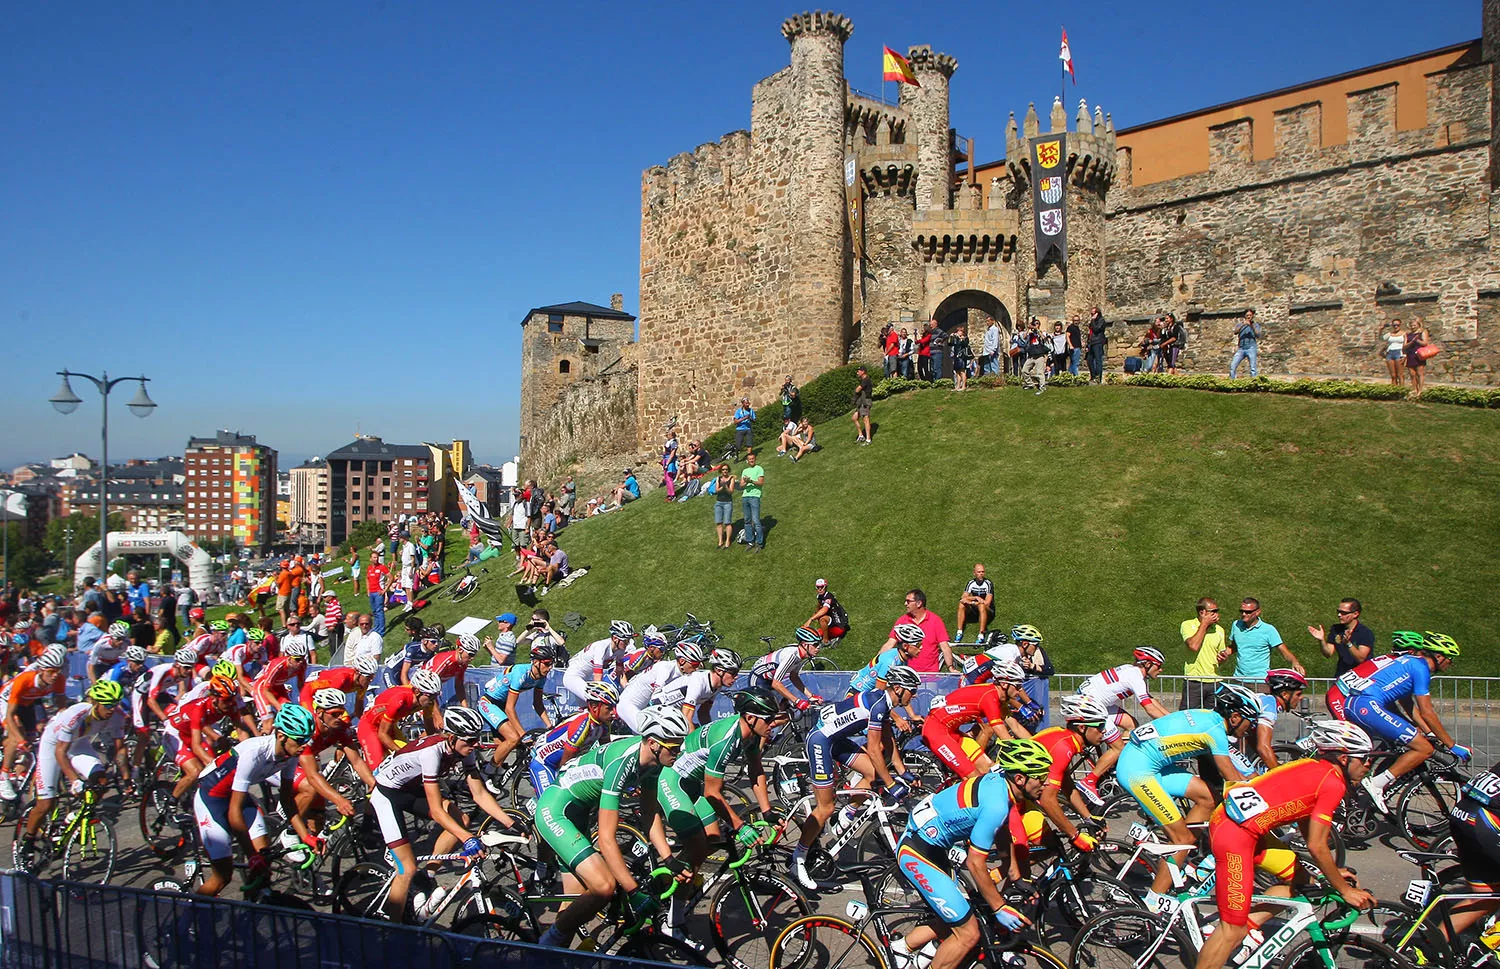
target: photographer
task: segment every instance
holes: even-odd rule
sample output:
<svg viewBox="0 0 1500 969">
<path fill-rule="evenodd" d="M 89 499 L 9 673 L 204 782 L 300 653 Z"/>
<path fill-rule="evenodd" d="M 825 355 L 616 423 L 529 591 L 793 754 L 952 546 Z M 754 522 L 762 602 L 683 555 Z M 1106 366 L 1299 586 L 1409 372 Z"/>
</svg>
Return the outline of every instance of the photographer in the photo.
<svg viewBox="0 0 1500 969">
<path fill-rule="evenodd" d="M 551 627 L 550 622 L 550 613 L 545 609 L 539 608 L 534 611 L 524 630 L 517 637 L 517 645 L 529 648 L 532 642 L 538 638 L 544 636 L 549 637 L 555 644 L 562 644 L 565 640 L 565 636 Z"/>
</svg>

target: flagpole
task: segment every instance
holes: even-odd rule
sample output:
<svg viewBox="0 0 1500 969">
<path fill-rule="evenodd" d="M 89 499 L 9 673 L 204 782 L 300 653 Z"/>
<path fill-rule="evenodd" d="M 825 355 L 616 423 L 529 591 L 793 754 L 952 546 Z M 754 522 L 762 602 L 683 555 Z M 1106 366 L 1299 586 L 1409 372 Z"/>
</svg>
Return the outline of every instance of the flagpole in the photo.
<svg viewBox="0 0 1500 969">
<path fill-rule="evenodd" d="M 1065 94 L 1065 90 L 1067 62 L 1059 58 L 1060 66 L 1059 99 L 1066 112 L 1067 104 Z M 1065 26 L 1060 25 L 1060 29 L 1065 35 Z"/>
</svg>

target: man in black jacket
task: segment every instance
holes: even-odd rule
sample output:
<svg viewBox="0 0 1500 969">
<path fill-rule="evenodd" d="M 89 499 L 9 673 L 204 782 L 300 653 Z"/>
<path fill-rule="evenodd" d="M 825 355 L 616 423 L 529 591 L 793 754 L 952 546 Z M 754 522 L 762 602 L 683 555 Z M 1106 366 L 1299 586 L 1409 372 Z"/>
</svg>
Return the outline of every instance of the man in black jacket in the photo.
<svg viewBox="0 0 1500 969">
<path fill-rule="evenodd" d="M 1095 306 L 1091 310 L 1087 335 L 1087 363 L 1091 381 L 1097 384 L 1102 383 L 1106 345 L 1106 330 L 1109 324 L 1103 317 L 1099 307 Z"/>
</svg>

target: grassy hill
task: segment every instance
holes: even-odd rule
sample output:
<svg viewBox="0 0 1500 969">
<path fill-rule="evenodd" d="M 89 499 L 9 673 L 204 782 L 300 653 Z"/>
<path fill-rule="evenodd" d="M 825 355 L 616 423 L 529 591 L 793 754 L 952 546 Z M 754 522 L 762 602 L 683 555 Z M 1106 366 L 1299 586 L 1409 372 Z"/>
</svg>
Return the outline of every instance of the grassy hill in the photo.
<svg viewBox="0 0 1500 969">
<path fill-rule="evenodd" d="M 1253 595 L 1311 672 L 1331 672 L 1304 627 L 1332 621 L 1336 601 L 1350 595 L 1363 599 L 1366 620 L 1384 645 L 1392 628 L 1436 629 L 1454 634 L 1467 651 L 1455 673 L 1500 674 L 1492 598 L 1500 571 L 1500 413 L 1438 406 L 1114 387 L 1057 389 L 1040 397 L 1014 390 L 923 391 L 876 404 L 876 445 L 857 448 L 847 421 L 820 427 L 825 450 L 796 465 L 769 452 L 763 514 L 769 528 L 765 554 L 715 550 L 710 498 L 668 505 L 655 494 L 623 511 L 570 526 L 561 539 L 574 564 L 590 566 L 591 574 L 541 601 L 557 617 L 574 610 L 589 617 L 582 633 L 602 636 L 611 617 L 643 624 L 679 620 L 685 611 L 713 618 L 731 646 L 753 654 L 762 635 L 786 636 L 814 610 L 813 580 L 824 576 L 851 614 L 854 631 L 834 655 L 845 666 L 865 660 L 884 639 L 907 588 L 920 587 L 950 625 L 956 597 L 976 560 L 989 566 L 1001 623 L 1031 622 L 1042 629 L 1059 670 L 1091 671 L 1124 658 L 1135 643 L 1156 643 L 1174 660 L 1183 653 L 1176 629 L 1201 594 L 1218 597 L 1228 622 L 1241 596 Z M 477 596 L 459 605 L 436 598 L 424 614 L 444 622 L 521 608 L 495 560 Z"/>
</svg>

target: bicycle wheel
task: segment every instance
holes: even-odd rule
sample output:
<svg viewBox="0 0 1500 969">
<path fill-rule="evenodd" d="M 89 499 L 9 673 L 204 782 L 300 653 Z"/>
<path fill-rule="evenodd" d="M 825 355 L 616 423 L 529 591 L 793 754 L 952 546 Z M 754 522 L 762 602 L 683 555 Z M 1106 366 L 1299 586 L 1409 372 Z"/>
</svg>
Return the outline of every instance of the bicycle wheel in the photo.
<svg viewBox="0 0 1500 969">
<path fill-rule="evenodd" d="M 1008 951 L 1004 962 L 999 964 L 1015 965 L 1015 959 L 1019 959 L 1022 965 L 1038 967 L 1036 969 L 1067 969 L 1068 964 L 1053 953 L 1045 946 L 1039 943 L 1029 942 L 1020 948 Z M 996 965 L 993 961 L 988 965 Z"/>
<path fill-rule="evenodd" d="M 1198 956 L 1189 943 L 1175 932 L 1164 932 L 1164 921 L 1141 908 L 1122 908 L 1100 913 L 1084 924 L 1072 941 L 1070 965 L 1073 969 L 1173 969 L 1182 965 L 1193 966 Z"/>
<path fill-rule="evenodd" d="M 1418 966 L 1450 966 L 1458 964 L 1443 930 L 1440 918 L 1430 918 L 1418 926 L 1404 946 L 1399 943 L 1406 937 L 1420 916 L 1419 910 L 1403 901 L 1377 899 L 1368 919 L 1362 918 L 1349 928 L 1349 933 L 1374 938 L 1396 950 Z"/>
<path fill-rule="evenodd" d="M 100 818 L 92 816 L 82 820 L 69 836 L 63 855 L 62 875 L 65 880 L 103 885 L 108 884 L 114 870 L 116 854 L 116 842 L 113 827 L 110 823 Z"/>
<path fill-rule="evenodd" d="M 466 587 L 460 588 L 456 587 L 452 597 L 453 601 L 457 602 L 461 602 L 472 596 L 479 589 L 479 583 L 476 581 L 471 583 Z"/>
<path fill-rule="evenodd" d="M 1418 850 L 1429 850 L 1434 843 L 1448 835 L 1449 828 L 1447 820 L 1448 808 L 1457 800 L 1458 786 L 1452 779 L 1424 777 L 1409 785 L 1403 791 L 1393 811 L 1401 832 Z"/>
<path fill-rule="evenodd" d="M 501 940 L 535 942 L 541 933 L 520 895 L 502 886 L 490 884 L 485 886 L 482 892 L 475 892 L 461 903 L 454 912 L 451 930 L 457 934 L 476 935 L 489 940 Z"/>
<path fill-rule="evenodd" d="M 768 871 L 756 870 L 744 875 L 742 879 L 727 879 L 716 888 L 709 902 L 710 926 L 714 944 L 726 964 L 738 969 L 765 969 L 769 956 L 770 942 L 791 922 L 812 912 L 810 904 L 790 880 Z"/>
<path fill-rule="evenodd" d="M 1308 937 L 1295 942 L 1276 965 L 1276 969 L 1395 969 L 1414 969 L 1414 963 L 1384 943 L 1365 936 L 1348 936 L 1339 941 L 1330 940 L 1326 948 Z"/>
<path fill-rule="evenodd" d="M 886 969 L 886 961 L 881 948 L 848 920 L 834 916 L 815 915 L 796 920 L 782 930 L 771 945 L 768 964 L 769 969 Z"/>
<path fill-rule="evenodd" d="M 390 868 L 383 864 L 362 863 L 351 868 L 340 877 L 334 888 L 333 912 L 369 918 L 380 917 L 382 907 L 388 895 L 392 873 Z"/>
<path fill-rule="evenodd" d="M 177 772 L 175 765 L 167 765 L 157 779 L 149 782 L 142 794 L 138 812 L 138 821 L 142 840 L 159 860 L 170 861 L 178 857 L 189 844 L 194 826 L 194 820 L 190 811 L 180 806 L 171 795 Z"/>
<path fill-rule="evenodd" d="M 622 944 L 615 953 L 624 957 L 677 965 L 705 966 L 709 964 L 705 955 L 690 945 L 655 931 L 646 930 L 637 933 Z"/>
<path fill-rule="evenodd" d="M 1076 930 L 1094 916 L 1110 910 L 1139 904 L 1139 898 L 1126 884 L 1108 876 L 1088 874 L 1076 874 L 1072 879 L 1065 881 L 1051 899 L 1061 916 L 1061 927 Z M 1044 910 L 1038 923 L 1046 922 L 1051 910 Z M 1044 934 L 1039 924 L 1038 935 Z"/>
</svg>

